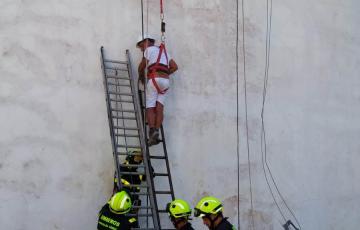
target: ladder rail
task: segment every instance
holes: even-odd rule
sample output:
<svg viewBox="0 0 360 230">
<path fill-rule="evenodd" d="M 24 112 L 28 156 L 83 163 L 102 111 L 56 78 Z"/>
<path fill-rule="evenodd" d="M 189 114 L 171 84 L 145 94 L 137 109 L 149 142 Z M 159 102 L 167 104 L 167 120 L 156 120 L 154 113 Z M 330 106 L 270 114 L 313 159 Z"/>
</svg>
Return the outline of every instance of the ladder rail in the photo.
<svg viewBox="0 0 360 230">
<path fill-rule="evenodd" d="M 170 189 L 170 191 L 162 192 L 164 191 L 155 191 L 155 186 L 153 186 L 155 195 L 156 194 L 167 194 L 171 195 L 172 200 L 174 200 L 175 196 L 171 177 L 170 168 L 167 151 L 165 137 L 164 129 L 162 124 L 160 128 L 161 132 L 162 143 L 164 155 L 162 156 L 151 156 L 150 154 L 149 147 L 148 150 L 149 152 L 148 159 L 151 165 L 151 159 L 158 159 L 165 160 L 166 167 L 168 180 Z M 146 104 L 144 107 L 144 102 L 143 100 L 142 93 L 139 89 L 138 95 L 139 94 L 140 103 L 142 110 L 142 117 L 144 125 L 146 122 L 145 120 L 146 116 L 144 115 L 146 111 Z M 160 214 L 160 210 L 156 202 L 156 212 Z M 155 175 L 158 174 L 154 172 Z M 145 95 L 145 99 L 146 101 L 146 97 Z M 145 91 L 144 94 L 146 93 Z M 162 174 L 164 173 L 159 173 Z M 153 177 L 152 180 L 153 182 Z"/>
<path fill-rule="evenodd" d="M 168 157 L 166 144 L 164 131 L 163 126 L 162 124 L 160 130 L 161 131 L 162 143 L 163 146 L 165 159 L 166 165 L 168 176 L 169 183 L 171 194 L 172 200 L 175 200 L 175 198 L 173 186 L 171 174 L 169 162 Z"/>
<path fill-rule="evenodd" d="M 128 63 L 128 73 L 130 78 L 131 88 L 134 96 L 136 100 L 134 100 L 134 108 L 137 113 L 136 119 L 138 126 L 140 130 L 139 134 L 140 136 L 140 144 L 142 148 L 143 157 L 144 157 L 143 163 L 145 164 L 145 170 L 147 175 L 146 179 L 149 186 L 148 193 L 149 194 L 150 206 L 152 207 L 153 223 L 155 229 L 159 230 L 160 228 L 160 218 L 158 212 L 157 213 L 158 207 L 157 209 L 156 195 L 154 192 L 154 183 L 152 175 L 152 173 L 150 170 L 150 164 L 148 147 L 146 141 L 146 134 L 144 128 L 143 120 L 141 119 L 140 118 L 140 114 L 138 113 L 142 113 L 142 110 L 140 104 L 139 105 L 140 99 L 136 97 L 139 95 L 136 92 L 134 81 L 131 71 L 132 70 L 131 65 L 130 58 L 130 54 L 129 50 L 126 50 L 126 54 Z"/>
<path fill-rule="evenodd" d="M 101 53 L 101 61 L 103 72 L 103 81 L 106 97 L 106 102 L 107 108 L 108 118 L 110 133 L 114 159 L 115 167 L 118 171 L 119 160 L 116 153 L 117 153 L 117 149 L 115 141 L 116 139 L 114 128 L 113 117 L 111 109 L 111 104 L 108 86 L 107 81 L 105 64 L 104 53 L 104 49 L 102 45 L 100 49 Z M 117 180 L 117 186 L 121 189 L 123 187 L 119 180 Z"/>
</svg>

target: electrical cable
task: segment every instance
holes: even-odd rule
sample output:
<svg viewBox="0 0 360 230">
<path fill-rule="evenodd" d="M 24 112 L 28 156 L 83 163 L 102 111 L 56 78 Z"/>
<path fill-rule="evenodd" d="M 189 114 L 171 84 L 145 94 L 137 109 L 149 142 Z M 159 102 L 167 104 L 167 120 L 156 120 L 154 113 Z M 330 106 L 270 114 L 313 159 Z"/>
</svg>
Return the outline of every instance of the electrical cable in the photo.
<svg viewBox="0 0 360 230">
<path fill-rule="evenodd" d="M 266 38 L 266 50 L 265 57 L 266 55 L 264 79 L 263 92 L 263 97 L 261 115 L 262 128 L 261 129 L 261 142 L 262 164 L 264 173 L 267 184 L 272 197 L 279 211 L 285 222 L 287 221 L 284 214 L 275 198 L 274 193 L 271 187 L 266 170 L 268 170 L 269 174 L 277 193 L 288 210 L 297 223 L 301 230 L 301 226 L 293 211 L 291 210 L 280 191 L 272 173 L 269 164 L 267 160 L 267 152 L 266 137 L 264 117 L 265 105 L 267 90 L 268 78 L 269 74 L 270 52 L 271 37 L 272 19 L 272 0 L 270 0 L 270 7 L 269 4 L 269 0 L 267 0 L 267 18 L 266 23 L 267 21 Z"/>
</svg>

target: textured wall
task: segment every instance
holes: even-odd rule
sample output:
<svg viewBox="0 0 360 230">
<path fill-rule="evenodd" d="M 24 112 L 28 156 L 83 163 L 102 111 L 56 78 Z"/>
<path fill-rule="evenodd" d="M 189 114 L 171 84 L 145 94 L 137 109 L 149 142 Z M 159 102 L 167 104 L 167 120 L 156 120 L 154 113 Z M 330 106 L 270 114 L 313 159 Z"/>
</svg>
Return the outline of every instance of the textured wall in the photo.
<svg viewBox="0 0 360 230">
<path fill-rule="evenodd" d="M 115 59 L 123 59 L 125 49 L 130 49 L 135 64 L 141 56 L 134 43 L 141 32 L 140 0 L 77 1 L 1 0 L 0 5 L 0 191 L 0 222 L 3 229 L 19 230 L 46 229 L 95 229 L 98 210 L 111 193 L 113 167 L 98 48 L 103 44 L 107 55 Z M 360 157 L 360 33 L 358 29 L 360 4 L 353 0 L 289 1 L 274 1 L 268 93 L 265 114 L 268 160 L 279 187 L 290 207 L 294 210 L 304 229 L 343 229 L 356 230 L 360 220 L 360 171 L 358 164 Z M 237 211 L 236 92 L 236 1 L 214 1 L 168 0 L 165 4 L 168 49 L 181 67 L 173 78 L 166 109 L 165 127 L 176 195 L 189 201 L 193 206 L 204 194 L 214 194 L 224 201 L 226 215 L 237 226 Z M 266 0 L 260 1 L 245 1 L 245 31 L 249 137 L 255 229 L 280 229 L 283 221 L 270 195 L 263 174 L 260 144 L 262 92 L 265 62 Z M 240 217 L 242 229 L 250 229 L 250 199 L 245 126 L 242 48 L 240 52 L 239 98 L 240 128 Z M 145 29 L 154 35 L 159 31 L 158 0 L 145 1 Z M 193 222 L 197 228 L 204 229 L 200 221 L 194 218 Z"/>
</svg>

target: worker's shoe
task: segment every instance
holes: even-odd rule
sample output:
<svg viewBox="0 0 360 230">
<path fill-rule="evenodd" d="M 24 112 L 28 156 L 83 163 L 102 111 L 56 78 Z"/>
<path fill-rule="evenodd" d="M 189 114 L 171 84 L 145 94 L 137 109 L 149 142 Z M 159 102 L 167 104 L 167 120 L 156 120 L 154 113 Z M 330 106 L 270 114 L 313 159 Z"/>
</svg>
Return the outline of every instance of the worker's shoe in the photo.
<svg viewBox="0 0 360 230">
<path fill-rule="evenodd" d="M 159 133 L 159 129 L 158 128 L 154 128 L 154 131 L 152 137 L 154 140 L 159 140 L 159 136 L 160 134 Z"/>
<path fill-rule="evenodd" d="M 159 129 L 154 128 L 150 128 L 149 133 L 149 137 L 148 144 L 149 146 L 158 144 L 160 142 L 159 137 Z"/>
</svg>

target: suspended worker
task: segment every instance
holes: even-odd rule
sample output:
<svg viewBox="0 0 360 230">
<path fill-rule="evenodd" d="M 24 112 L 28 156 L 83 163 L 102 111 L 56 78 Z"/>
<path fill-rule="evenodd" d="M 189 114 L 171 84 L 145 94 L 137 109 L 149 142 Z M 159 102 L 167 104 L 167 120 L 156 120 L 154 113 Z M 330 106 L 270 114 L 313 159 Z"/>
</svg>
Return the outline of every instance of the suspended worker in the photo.
<svg viewBox="0 0 360 230">
<path fill-rule="evenodd" d="M 170 203 L 167 204 L 166 209 L 170 219 L 174 226 L 177 230 L 194 230 L 190 222 L 189 222 L 192 210 L 191 209 L 189 205 L 186 201 L 180 199 L 176 199 Z"/>
<path fill-rule="evenodd" d="M 164 105 L 169 87 L 169 75 L 175 72 L 178 68 L 176 63 L 167 52 L 163 43 L 159 47 L 155 45 L 155 39 L 149 35 L 139 39 L 136 46 L 143 52 L 143 57 L 138 67 L 139 78 L 145 85 L 145 70 L 147 66 L 147 78 L 148 80 L 146 84 L 146 115 L 149 128 L 149 145 L 159 144 L 159 128 L 160 128 L 164 118 Z"/>
<path fill-rule="evenodd" d="M 198 203 L 194 209 L 194 216 L 197 217 L 201 217 L 203 221 L 203 224 L 207 226 L 210 230 L 235 230 L 235 227 L 229 222 L 227 217 L 223 217 L 223 206 L 221 202 L 221 201 L 214 197 L 208 196 L 203 198 L 198 202 Z"/>
<path fill-rule="evenodd" d="M 131 203 L 131 199 L 127 192 L 121 191 L 112 196 L 112 197 L 103 207 L 99 213 L 98 223 L 97 228 L 99 230 L 128 230 L 138 227 L 137 219 L 134 217 L 125 216 L 130 211 L 132 206 Z"/>
</svg>

